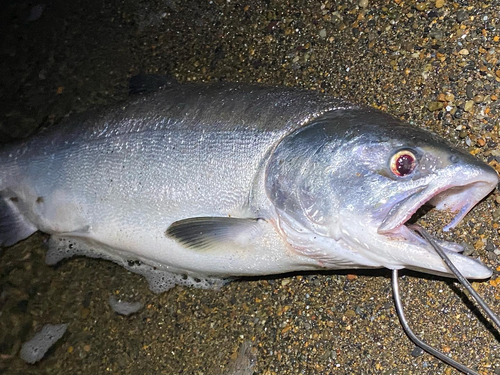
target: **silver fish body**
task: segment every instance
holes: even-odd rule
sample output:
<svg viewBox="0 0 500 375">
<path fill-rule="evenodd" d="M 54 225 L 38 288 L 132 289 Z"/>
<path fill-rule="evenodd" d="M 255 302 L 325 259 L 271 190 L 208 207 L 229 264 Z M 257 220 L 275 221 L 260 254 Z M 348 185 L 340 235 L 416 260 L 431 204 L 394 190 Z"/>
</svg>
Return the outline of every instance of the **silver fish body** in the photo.
<svg viewBox="0 0 500 375">
<path fill-rule="evenodd" d="M 4 146 L 0 153 L 0 245 L 8 246 L 39 230 L 52 235 L 48 259 L 50 264 L 66 256 L 81 254 L 111 259 L 132 269 L 131 263 L 142 264 L 136 271 L 147 275 L 151 270 L 198 279 L 215 280 L 234 276 L 271 274 L 302 270 L 361 268 L 411 268 L 430 273 L 449 274 L 447 268 L 429 245 L 404 224 L 425 202 L 458 213 L 450 227 L 456 225 L 467 212 L 496 186 L 498 179 L 494 169 L 427 132 L 402 123 L 393 117 L 371 108 L 361 107 L 310 91 L 235 84 L 191 85 L 173 85 L 106 110 L 77 116 L 62 124 L 20 143 Z M 445 247 L 460 271 L 470 278 L 488 278 L 492 272 L 478 261 L 459 254 L 460 246 L 446 242 Z"/>
</svg>

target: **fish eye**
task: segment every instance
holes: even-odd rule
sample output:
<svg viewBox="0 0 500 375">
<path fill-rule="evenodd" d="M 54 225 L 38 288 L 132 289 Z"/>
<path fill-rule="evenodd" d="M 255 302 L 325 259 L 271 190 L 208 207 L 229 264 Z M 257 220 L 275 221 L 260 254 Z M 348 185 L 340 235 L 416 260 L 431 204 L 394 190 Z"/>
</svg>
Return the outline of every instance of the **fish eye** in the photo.
<svg viewBox="0 0 500 375">
<path fill-rule="evenodd" d="M 409 150 L 400 150 L 393 155 L 390 160 L 390 167 L 391 171 L 395 176 L 402 177 L 409 175 L 413 172 L 416 166 L 416 157 L 414 153 Z"/>
</svg>

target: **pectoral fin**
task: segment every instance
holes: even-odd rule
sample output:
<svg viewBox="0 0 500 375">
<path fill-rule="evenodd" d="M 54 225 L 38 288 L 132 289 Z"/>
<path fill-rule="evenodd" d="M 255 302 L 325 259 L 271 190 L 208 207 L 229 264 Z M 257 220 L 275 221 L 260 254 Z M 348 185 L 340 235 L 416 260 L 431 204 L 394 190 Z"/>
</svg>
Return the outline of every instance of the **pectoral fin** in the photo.
<svg viewBox="0 0 500 375">
<path fill-rule="evenodd" d="M 180 220 L 175 222 L 170 225 L 166 232 L 166 236 L 174 239 L 183 245 L 191 249 L 201 251 L 209 251 L 227 248 L 227 246 L 238 247 L 244 247 L 250 244 L 252 240 L 262 233 L 262 225 L 266 220 L 257 218 L 205 217 L 197 217 Z"/>
<path fill-rule="evenodd" d="M 5 247 L 13 245 L 19 241 L 28 237 L 38 229 L 22 215 L 17 206 L 17 198 L 4 198 L 0 197 L 0 247 Z"/>
</svg>

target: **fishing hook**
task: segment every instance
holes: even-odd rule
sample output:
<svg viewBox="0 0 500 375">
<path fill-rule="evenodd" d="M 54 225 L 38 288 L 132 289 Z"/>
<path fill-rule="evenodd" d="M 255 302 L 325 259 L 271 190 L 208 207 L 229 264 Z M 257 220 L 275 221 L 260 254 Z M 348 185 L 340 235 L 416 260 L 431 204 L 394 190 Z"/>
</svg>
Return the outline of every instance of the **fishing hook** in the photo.
<svg viewBox="0 0 500 375">
<path fill-rule="evenodd" d="M 429 345 L 424 341 L 417 337 L 411 329 L 405 317 L 399 291 L 398 274 L 398 270 L 392 270 L 392 283 L 395 306 L 400 321 L 406 334 L 416 345 L 435 357 L 462 372 L 466 374 L 479 375 L 479 373 L 452 359 L 443 353 Z M 459 271 L 453 264 L 444 251 L 423 228 L 417 225 L 412 225 L 412 229 L 414 229 L 433 247 L 460 282 L 474 298 L 499 329 L 500 327 L 500 321 L 498 317 L 472 287 L 465 277 Z"/>
</svg>

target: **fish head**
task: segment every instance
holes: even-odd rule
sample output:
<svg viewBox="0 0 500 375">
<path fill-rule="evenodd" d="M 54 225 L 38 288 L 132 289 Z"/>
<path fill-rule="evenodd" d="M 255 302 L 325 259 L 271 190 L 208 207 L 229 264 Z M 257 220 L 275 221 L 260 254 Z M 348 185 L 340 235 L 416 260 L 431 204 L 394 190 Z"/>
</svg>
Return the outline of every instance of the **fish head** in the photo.
<svg viewBox="0 0 500 375">
<path fill-rule="evenodd" d="M 304 254 L 314 257 L 327 268 L 350 268 L 383 267 L 394 269 L 408 268 L 427 273 L 449 276 L 453 276 L 433 247 L 411 228 L 410 219 L 423 205 L 431 205 L 437 209 L 452 212 L 455 218 L 442 229 L 446 231 L 456 226 L 470 210 L 498 185 L 498 177 L 494 169 L 473 156 L 449 145 L 446 141 L 427 131 L 408 125 L 385 113 L 366 108 L 337 111 L 321 117 L 282 140 L 271 159 L 267 171 L 266 190 L 276 209 L 279 228 L 292 248 Z M 465 277 L 478 279 L 490 277 L 492 272 L 479 261 L 460 254 L 464 247 L 452 242 L 437 241 Z"/>
</svg>

